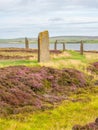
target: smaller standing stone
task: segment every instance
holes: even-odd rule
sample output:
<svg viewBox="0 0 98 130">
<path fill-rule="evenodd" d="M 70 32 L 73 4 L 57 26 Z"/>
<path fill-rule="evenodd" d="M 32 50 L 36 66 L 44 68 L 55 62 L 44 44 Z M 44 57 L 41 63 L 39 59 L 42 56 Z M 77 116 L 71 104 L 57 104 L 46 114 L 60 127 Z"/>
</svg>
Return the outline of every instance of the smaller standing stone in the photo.
<svg viewBox="0 0 98 130">
<path fill-rule="evenodd" d="M 65 43 L 63 43 L 63 50 L 64 52 L 66 48 L 65 47 Z"/>
<path fill-rule="evenodd" d="M 54 49 L 57 50 L 57 39 L 54 44 Z"/>
<path fill-rule="evenodd" d="M 83 41 L 81 39 L 80 50 L 80 54 L 83 55 L 83 49 L 84 51 L 83 46 Z"/>
<path fill-rule="evenodd" d="M 25 48 L 28 49 L 29 47 L 29 42 L 27 38 L 25 38 Z"/>
</svg>

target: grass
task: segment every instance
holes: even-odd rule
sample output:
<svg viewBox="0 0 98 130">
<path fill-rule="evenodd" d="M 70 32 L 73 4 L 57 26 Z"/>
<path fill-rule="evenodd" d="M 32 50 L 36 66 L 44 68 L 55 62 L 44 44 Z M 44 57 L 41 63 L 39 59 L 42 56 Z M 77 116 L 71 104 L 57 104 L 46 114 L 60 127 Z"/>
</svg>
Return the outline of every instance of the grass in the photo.
<svg viewBox="0 0 98 130">
<path fill-rule="evenodd" d="M 3 60 L 1 61 L 0 62 L 0 67 L 14 66 L 24 65 L 27 66 L 39 66 L 38 62 L 35 60 L 31 61 L 33 60 Z"/>
<path fill-rule="evenodd" d="M 80 124 L 83 125 L 89 122 L 90 122 L 94 121 L 98 114 L 98 86 L 97 86 L 92 89 L 79 89 L 75 94 L 71 94 L 68 100 L 65 101 L 57 107 L 51 110 L 40 111 L 32 113 L 33 114 L 26 113 L 17 115 L 13 115 L 9 117 L 1 118 L 0 119 L 0 130 L 72 130 L 72 126 L 76 124 Z M 62 68 L 75 68 L 80 70 L 86 73 L 88 73 L 86 69 L 92 62 L 98 61 L 98 53 L 84 53 L 84 55 L 80 55 L 80 53 L 79 52 L 71 51 L 65 51 L 61 54 L 52 54 L 51 57 L 51 61 L 50 61 L 47 63 L 38 63 L 36 58 L 29 60 L 1 60 L 0 63 L 0 67 L 13 66 L 17 65 L 36 66 L 45 66 L 57 68 L 61 69 Z M 96 75 L 94 75 L 97 80 L 98 80 L 98 76 Z M 20 55 L 22 54 L 17 54 Z"/>
<path fill-rule="evenodd" d="M 44 66 L 56 68 L 62 69 L 63 68 L 74 68 L 78 69 L 82 71 L 86 71 L 87 66 L 91 65 L 89 64 L 93 62 L 98 61 L 98 53 L 84 53 L 84 55 L 80 55 L 80 53 L 78 52 L 73 51 L 69 50 L 70 51 L 65 51 L 60 54 L 51 54 L 51 60 L 49 62 L 45 63 L 38 63 L 37 60 L 37 54 L 35 53 L 31 54 L 33 53 L 29 52 L 31 53 L 27 52 L 27 56 L 33 55 L 32 56 L 31 58 L 22 59 L 18 60 L 19 59 L 15 60 L 17 59 L 10 60 L 12 59 L 8 60 L 1 60 L 0 63 L 0 67 L 12 66 L 19 65 L 34 66 Z M 8 56 L 12 55 L 10 56 L 26 56 L 26 53 L 22 52 L 17 52 L 17 53 L 15 52 L 11 53 L 13 52 L 9 53 L 11 52 L 3 53 L 5 52 L 0 52 L 0 55 Z"/>
<path fill-rule="evenodd" d="M 83 125 L 89 122 L 93 122 L 98 114 L 98 88 L 94 88 L 93 90 L 89 90 L 89 89 L 85 91 L 83 90 L 78 90 L 77 95 L 75 94 L 70 96 L 70 100 L 64 101 L 61 105 L 56 108 L 52 109 L 54 110 L 39 111 L 35 113 L 31 114 L 18 115 L 14 115 L 14 116 L 8 119 L 0 119 L 0 130 L 71 130 L 73 125 L 75 124 L 79 124 Z M 11 119 L 12 118 L 14 119 Z"/>
<path fill-rule="evenodd" d="M 67 66 L 69 66 L 73 63 L 70 64 L 71 61 L 75 63 L 76 61 L 76 63 L 78 62 L 80 64 L 84 63 L 85 64 L 90 63 L 96 61 L 98 61 L 98 53 L 84 53 L 84 55 L 80 55 L 80 53 L 75 51 L 69 50 L 70 51 L 65 51 L 60 54 L 51 54 L 51 60 L 47 63 L 46 63 L 43 65 L 47 65 L 46 66 L 50 64 L 51 67 L 51 62 L 53 65 L 54 63 L 56 67 L 57 64 L 61 65 L 59 64 L 64 64 L 65 68 Z M 26 52 L 2 52 L 1 50 L 0 55 L 5 56 L 9 56 L 18 58 L 17 57 L 17 56 L 24 57 L 24 61 L 23 59 L 21 60 L 15 60 L 17 59 L 10 60 L 12 59 L 8 60 L 0 60 L 0 65 L 2 68 L 4 64 L 4 68 L 5 66 L 16 65 L 14 64 L 19 65 L 17 64 L 21 65 L 19 64 L 24 65 L 24 64 L 27 65 L 32 65 L 30 66 L 34 65 L 32 64 L 36 62 L 36 64 L 42 65 L 44 64 L 43 63 L 39 64 L 40 63 L 37 63 L 37 55 L 36 53 Z M 27 60 L 26 56 L 30 57 Z"/>
<path fill-rule="evenodd" d="M 58 55 L 55 55 L 55 54 L 51 56 L 51 61 L 47 63 L 40 63 L 41 66 L 45 66 L 50 67 L 62 69 L 63 68 L 75 68 L 81 71 L 86 72 L 87 70 L 86 68 L 92 63 L 98 61 L 98 53 L 86 53 L 85 51 L 84 55 L 80 55 L 80 53 L 78 52 L 73 51 L 69 50 L 71 51 L 65 51 L 62 53 Z"/>
</svg>

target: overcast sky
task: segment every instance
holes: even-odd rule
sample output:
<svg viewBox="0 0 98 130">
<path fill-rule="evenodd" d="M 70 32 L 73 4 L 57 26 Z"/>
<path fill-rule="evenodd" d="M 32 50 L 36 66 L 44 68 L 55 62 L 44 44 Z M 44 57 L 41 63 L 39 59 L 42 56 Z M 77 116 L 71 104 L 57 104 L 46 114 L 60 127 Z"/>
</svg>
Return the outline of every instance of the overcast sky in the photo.
<svg viewBox="0 0 98 130">
<path fill-rule="evenodd" d="M 26 37 L 37 37 L 39 32 L 44 30 L 48 30 L 50 34 L 50 36 L 57 36 L 76 35 L 83 35 L 98 36 L 98 0 L 0 0 L 0 38 L 7 38 Z"/>
</svg>

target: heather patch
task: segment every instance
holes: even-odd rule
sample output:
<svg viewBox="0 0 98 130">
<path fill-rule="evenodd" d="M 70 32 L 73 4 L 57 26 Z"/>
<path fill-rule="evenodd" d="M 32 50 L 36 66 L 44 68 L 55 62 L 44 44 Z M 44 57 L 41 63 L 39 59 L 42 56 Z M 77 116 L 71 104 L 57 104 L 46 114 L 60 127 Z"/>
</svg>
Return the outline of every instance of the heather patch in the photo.
<svg viewBox="0 0 98 130">
<path fill-rule="evenodd" d="M 32 67 L 34 68 L 23 66 L 12 66 L 14 67 L 10 67 L 2 68 L 0 70 L 0 111 L 1 115 L 3 114 L 7 115 L 6 114 L 20 113 L 28 111 L 34 111 L 37 109 L 42 109 L 42 110 L 50 108 L 54 106 L 54 104 L 58 104 L 59 102 L 68 98 L 69 91 L 70 92 L 78 90 L 76 89 L 81 87 L 83 88 L 87 87 L 88 84 L 86 80 L 86 76 L 81 72 L 77 70 L 73 69 L 62 69 L 62 70 L 45 67 Z"/>
<path fill-rule="evenodd" d="M 94 70 L 98 75 L 98 62 L 96 62 L 92 64 L 93 68 L 93 72 Z"/>
<path fill-rule="evenodd" d="M 90 71 L 95 73 L 98 74 L 98 62 L 94 62 L 94 64 L 93 62 L 89 68 L 88 66 L 88 70 L 90 70 Z"/>
</svg>

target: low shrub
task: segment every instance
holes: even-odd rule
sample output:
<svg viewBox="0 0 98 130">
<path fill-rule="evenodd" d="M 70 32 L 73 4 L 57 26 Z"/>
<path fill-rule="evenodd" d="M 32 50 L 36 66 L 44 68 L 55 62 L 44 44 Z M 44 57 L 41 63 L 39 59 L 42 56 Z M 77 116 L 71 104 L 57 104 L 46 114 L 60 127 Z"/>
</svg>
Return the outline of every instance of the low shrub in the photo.
<svg viewBox="0 0 98 130">
<path fill-rule="evenodd" d="M 69 91 L 74 91 L 78 88 L 81 87 L 85 87 L 87 86 L 86 77 L 83 73 L 77 70 L 73 69 L 62 69 L 62 70 L 45 67 L 34 67 L 32 68 L 24 66 L 14 66 L 12 67 L 0 68 L 0 110 L 1 114 L 6 113 L 4 114 L 22 112 L 22 108 L 27 111 L 27 108 L 30 108 L 30 112 L 31 110 L 47 108 L 47 104 L 48 106 L 52 106 L 48 104 L 52 104 L 52 105 L 57 102 L 61 101 L 65 99 Z"/>
</svg>

